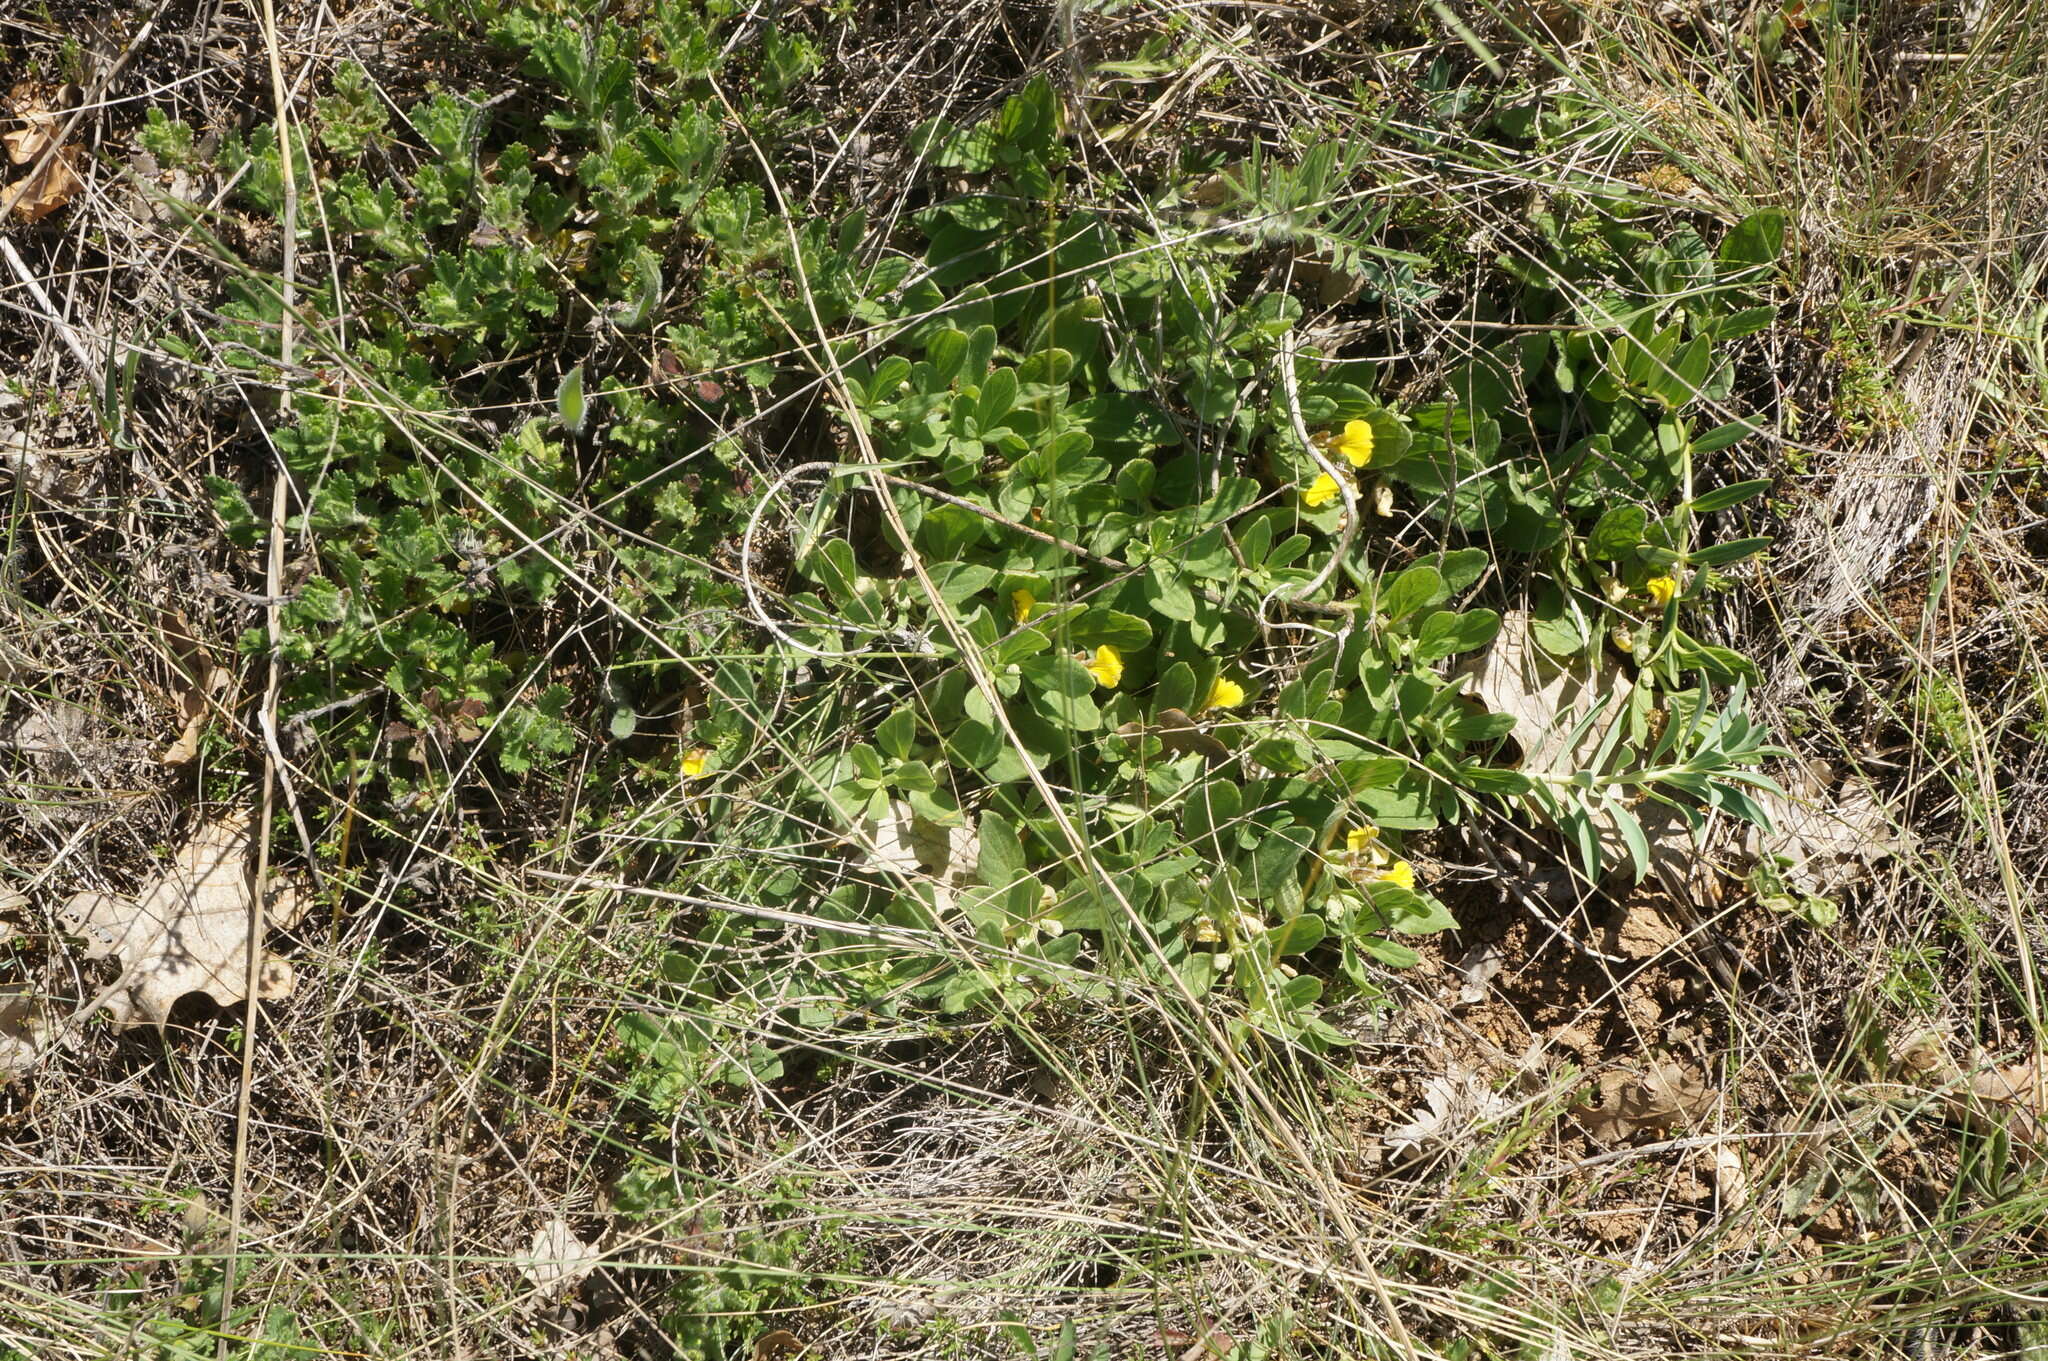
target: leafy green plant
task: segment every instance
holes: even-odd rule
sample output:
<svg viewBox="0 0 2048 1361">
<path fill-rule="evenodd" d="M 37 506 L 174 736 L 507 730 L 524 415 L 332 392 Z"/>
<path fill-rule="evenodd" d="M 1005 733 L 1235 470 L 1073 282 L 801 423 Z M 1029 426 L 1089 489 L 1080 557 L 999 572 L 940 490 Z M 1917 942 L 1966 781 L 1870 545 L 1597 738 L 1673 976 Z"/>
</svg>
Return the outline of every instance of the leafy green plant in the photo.
<svg viewBox="0 0 2048 1361">
<path fill-rule="evenodd" d="M 272 435 L 298 493 L 288 531 L 315 544 L 315 570 L 282 610 L 289 696 L 354 787 L 396 805 L 444 794 L 479 767 L 540 787 L 588 763 L 593 828 L 665 789 L 702 787 L 710 810 L 743 768 L 757 798 L 804 811 L 854 849 L 831 885 L 779 874 L 768 893 L 847 926 L 807 941 L 714 917 L 701 952 L 671 952 L 659 987 L 678 1015 L 626 1021 L 618 1037 L 648 1103 L 777 1072 L 778 1050 L 758 1034 L 732 1043 L 760 976 L 725 959 L 727 931 L 779 951 L 824 994 L 867 1006 L 1016 1011 L 1129 978 L 1208 1000 L 1234 1034 L 1337 1046 L 1329 1001 L 1381 995 L 1380 971 L 1418 958 L 1409 941 L 1456 925 L 1407 857 L 1406 837 L 1506 810 L 1533 811 L 1599 872 L 1595 818 L 1639 847 L 1638 801 L 1761 816 L 1743 791 L 1770 750 L 1740 700 L 1748 663 L 1687 633 L 1683 613 L 1763 542 L 1708 533 L 1763 483 L 1700 489 L 1708 459 L 1750 428 L 1737 418 L 1696 436 L 1696 417 L 1733 399 L 1725 344 L 1770 320 L 1763 293 L 1783 223 L 1763 214 L 1706 243 L 1626 226 L 1611 198 L 1536 216 L 1545 262 L 1518 272 L 1521 314 L 1542 325 L 1449 374 L 1443 401 L 1390 410 L 1373 365 L 1304 348 L 1295 297 L 1242 285 L 1253 252 L 1303 248 L 1347 272 L 1415 261 L 1379 241 L 1388 218 L 1349 190 L 1360 164 L 1321 145 L 1291 165 L 1261 150 L 1229 174 L 1231 230 L 1181 231 L 1171 184 L 1145 229 L 1072 204 L 1064 108 L 1048 80 L 1032 79 L 983 120 L 927 122 L 913 142 L 936 178 L 931 205 L 887 232 L 850 213 L 785 221 L 768 184 L 705 108 L 712 77 L 744 79 L 760 106 L 740 114 L 756 144 L 802 125 L 801 108 L 767 113 L 820 59 L 808 39 L 764 26 L 731 43 L 732 6 L 661 0 L 643 31 L 506 0 L 475 17 L 526 73 L 560 95 L 544 118 L 443 90 L 410 109 L 412 169 L 386 178 L 308 157 L 296 180 L 371 261 L 352 285 L 302 288 L 296 320 L 332 387 L 295 383 Z M 1637 695 L 1586 771 L 1515 770 L 1511 717 L 1475 706 L 1457 665 L 1484 655 L 1518 597 L 1532 598 L 1538 643 L 1561 658 L 1613 648 L 1633 659 Z M 832 391 L 839 459 L 761 459 L 732 425 Z M 280 290 L 243 272 L 220 311 L 242 323 L 230 362 L 279 382 Z M 380 96 L 351 68 L 320 106 L 323 157 L 386 139 Z M 625 623 L 593 675 L 525 647 L 565 607 Z M 1428 555 L 1359 535 L 1368 501 L 1405 494 L 1450 537 Z M 876 827 L 905 816 L 956 848 L 948 880 L 871 850 Z M 261 127 L 225 154 L 251 207 L 273 208 L 284 180 L 275 139 Z M 764 698 L 804 672 L 825 681 L 805 748 L 779 730 Z M 209 483 L 226 537 L 253 548 L 264 534 L 243 486 Z M 493 376 L 555 344 L 523 392 Z M 496 404 L 518 415 L 482 436 L 459 413 Z M 867 932 L 875 923 L 947 946 L 907 952 Z M 763 520 L 779 525 L 775 583 L 757 541 Z M 656 740 L 640 717 L 668 703 L 679 718 Z M 347 345 L 318 319 L 353 314 Z"/>
</svg>

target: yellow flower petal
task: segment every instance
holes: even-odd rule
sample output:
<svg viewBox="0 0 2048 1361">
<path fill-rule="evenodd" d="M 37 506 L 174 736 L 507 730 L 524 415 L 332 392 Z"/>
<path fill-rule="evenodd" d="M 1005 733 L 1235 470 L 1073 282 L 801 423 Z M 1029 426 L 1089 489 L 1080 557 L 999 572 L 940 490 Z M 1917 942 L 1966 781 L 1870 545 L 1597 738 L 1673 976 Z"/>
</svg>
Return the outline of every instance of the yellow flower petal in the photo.
<svg viewBox="0 0 2048 1361">
<path fill-rule="evenodd" d="M 1302 492 L 1302 498 L 1305 505 L 1311 508 L 1319 507 L 1337 498 L 1339 494 L 1339 487 L 1336 481 L 1327 474 L 1321 474 Z"/>
<path fill-rule="evenodd" d="M 1018 588 L 1011 593 L 1012 610 L 1014 622 L 1020 625 L 1027 622 L 1038 603 L 1034 594 L 1028 588 Z"/>
<path fill-rule="evenodd" d="M 1416 883 L 1413 867 L 1405 860 L 1398 860 L 1377 876 L 1380 881 L 1391 883 L 1405 890 L 1413 891 Z"/>
<path fill-rule="evenodd" d="M 1241 685 L 1220 675 L 1214 682 L 1201 708 L 1233 708 L 1243 703 L 1247 694 Z"/>
<path fill-rule="evenodd" d="M 1085 663 L 1085 668 L 1099 686 L 1115 688 L 1120 681 L 1124 669 L 1120 651 L 1112 645 L 1105 644 L 1096 648 L 1092 660 Z"/>
<path fill-rule="evenodd" d="M 1666 605 L 1676 596 L 1678 588 L 1676 581 L 1668 576 L 1657 576 L 1646 582 L 1645 588 L 1648 594 L 1659 607 Z"/>
<path fill-rule="evenodd" d="M 1350 830 L 1346 837 L 1346 849 L 1354 854 L 1366 851 L 1378 838 L 1379 833 L 1377 827 L 1367 826 Z"/>
<path fill-rule="evenodd" d="M 1334 446 L 1354 467 L 1363 468 L 1370 462 L 1374 447 L 1374 434 L 1370 424 L 1362 420 L 1350 420 L 1333 442 Z"/>
<path fill-rule="evenodd" d="M 711 754 L 709 748 L 697 747 L 686 752 L 682 758 L 681 769 L 683 776 L 688 779 L 702 778 L 707 772 L 708 761 Z"/>
</svg>

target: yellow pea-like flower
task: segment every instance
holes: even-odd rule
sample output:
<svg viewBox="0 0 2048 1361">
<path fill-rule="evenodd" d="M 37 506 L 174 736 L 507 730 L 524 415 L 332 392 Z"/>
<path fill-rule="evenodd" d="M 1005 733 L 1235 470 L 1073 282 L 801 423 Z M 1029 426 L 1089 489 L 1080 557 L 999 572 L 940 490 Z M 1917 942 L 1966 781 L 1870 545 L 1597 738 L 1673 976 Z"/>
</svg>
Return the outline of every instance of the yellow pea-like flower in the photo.
<svg viewBox="0 0 2048 1361">
<path fill-rule="evenodd" d="M 1319 474 L 1315 480 L 1303 491 L 1302 498 L 1305 505 L 1311 508 L 1319 507 L 1337 498 L 1339 494 L 1339 487 L 1336 481 L 1327 474 Z"/>
<path fill-rule="evenodd" d="M 1363 468 L 1370 462 L 1374 448 L 1374 435 L 1371 425 L 1363 420 L 1352 420 L 1347 422 L 1342 432 L 1331 441 L 1333 447 L 1347 459 L 1353 467 Z"/>
<path fill-rule="evenodd" d="M 1397 860 L 1377 876 L 1380 881 L 1391 883 L 1404 890 L 1413 891 L 1416 884 L 1415 874 L 1411 865 L 1405 860 Z"/>
<path fill-rule="evenodd" d="M 1096 648 L 1092 658 L 1083 665 L 1099 686 L 1114 688 L 1120 683 L 1124 668 L 1120 651 L 1112 645 L 1105 644 Z"/>
<path fill-rule="evenodd" d="M 1677 582 L 1670 576 L 1658 576 L 1646 581 L 1645 588 L 1648 594 L 1659 607 L 1669 603 L 1676 595 L 1678 588 Z"/>
<path fill-rule="evenodd" d="M 681 762 L 681 772 L 686 779 L 698 779 L 706 776 L 710 752 L 709 748 L 697 747 L 685 752 Z"/>
<path fill-rule="evenodd" d="M 1379 836 L 1377 827 L 1366 826 L 1349 830 L 1346 835 L 1346 850 L 1354 854 L 1361 853 L 1370 849 Z"/>
<path fill-rule="evenodd" d="M 1243 703 L 1247 695 L 1243 686 L 1227 678 L 1219 676 L 1214 682 L 1201 708 L 1233 708 Z"/>
<path fill-rule="evenodd" d="M 1033 592 L 1026 588 L 1018 588 L 1011 593 L 1013 621 L 1020 625 L 1028 621 L 1038 602 Z"/>
</svg>

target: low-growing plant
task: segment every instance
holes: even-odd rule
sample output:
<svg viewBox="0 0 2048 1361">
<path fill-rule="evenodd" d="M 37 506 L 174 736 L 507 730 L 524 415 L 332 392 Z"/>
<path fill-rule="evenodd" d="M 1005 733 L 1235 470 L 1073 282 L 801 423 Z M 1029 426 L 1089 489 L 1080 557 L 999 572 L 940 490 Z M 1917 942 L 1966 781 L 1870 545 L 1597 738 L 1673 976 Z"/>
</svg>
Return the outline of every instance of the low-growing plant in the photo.
<svg viewBox="0 0 2048 1361">
<path fill-rule="evenodd" d="M 931 206 L 886 229 L 850 212 L 791 220 L 763 147 L 804 122 L 787 98 L 819 57 L 801 35 L 738 21 L 733 5 L 660 0 L 642 31 L 501 0 L 472 15 L 556 101 L 541 119 L 477 96 L 435 92 L 394 122 L 359 68 L 340 75 L 292 177 L 364 262 L 351 282 L 301 285 L 294 317 L 315 382 L 280 367 L 281 290 L 243 269 L 219 311 L 237 323 L 186 343 L 288 393 L 271 435 L 294 486 L 290 532 L 309 562 L 282 613 L 288 713 L 302 712 L 334 779 L 389 810 L 444 797 L 477 771 L 575 796 L 590 831 L 632 822 L 636 844 L 766 805 L 844 838 L 831 867 L 749 881 L 750 903 L 799 903 L 829 925 L 806 933 L 713 915 L 702 953 L 671 952 L 657 987 L 680 1015 L 627 1021 L 619 1036 L 656 1107 L 712 1079 L 757 1080 L 778 1071 L 772 1043 L 720 1035 L 751 1002 L 765 947 L 850 1007 L 1028 1010 L 1047 996 L 1140 981 L 1213 1002 L 1233 1033 L 1336 1046 L 1332 991 L 1372 999 L 1418 938 L 1456 925 L 1406 845 L 1416 833 L 1518 811 L 1562 829 L 1589 875 L 1603 872 L 1596 819 L 1648 864 L 1640 804 L 1762 817 L 1747 793 L 1771 749 L 1744 709 L 1745 659 L 1693 636 L 1686 615 L 1764 541 L 1709 532 L 1764 483 L 1708 487 L 1712 456 L 1744 436 L 1727 344 L 1765 324 L 1783 219 L 1760 213 L 1722 234 L 1649 231 L 1629 194 L 1589 189 L 1534 215 L 1541 261 L 1502 257 L 1519 330 L 1447 375 L 1439 402 L 1389 409 L 1378 364 L 1316 347 L 1291 293 L 1254 283 L 1272 252 L 1300 250 L 1400 297 L 1389 268 L 1422 260 L 1387 245 L 1356 161 L 1317 147 L 1289 165 L 1261 151 L 1226 174 L 1228 210 L 1191 216 L 1183 183 L 1160 183 L 1146 228 L 1074 204 L 1062 98 L 1039 77 L 977 121 L 932 120 L 912 138 L 934 181 Z M 1636 684 L 1586 770 L 1517 770 L 1513 717 L 1479 705 L 1460 666 L 1494 645 L 1505 609 L 1528 606 L 1535 644 L 1562 663 L 1606 653 L 1628 662 Z M 223 152 L 248 207 L 274 212 L 286 182 L 277 138 L 262 127 Z M 210 482 L 228 541 L 252 549 L 266 532 L 242 484 Z M 534 647 L 564 610 L 607 638 L 590 667 Z M 745 137 L 711 113 L 713 82 L 743 92 Z M 802 741 L 776 717 L 797 682 L 812 695 Z M 1404 513 L 1439 527 L 1429 547 L 1385 531 Z M 342 168 L 374 144 L 397 171 Z"/>
</svg>

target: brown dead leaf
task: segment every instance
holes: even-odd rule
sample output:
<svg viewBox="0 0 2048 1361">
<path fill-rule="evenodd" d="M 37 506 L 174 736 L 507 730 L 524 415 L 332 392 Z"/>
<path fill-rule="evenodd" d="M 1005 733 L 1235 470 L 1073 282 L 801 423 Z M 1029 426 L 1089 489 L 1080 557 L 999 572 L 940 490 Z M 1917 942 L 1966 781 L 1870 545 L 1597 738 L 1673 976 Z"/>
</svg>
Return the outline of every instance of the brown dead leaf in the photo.
<svg viewBox="0 0 2048 1361">
<path fill-rule="evenodd" d="M 802 1352 L 804 1344 L 792 1331 L 777 1328 L 763 1334 L 754 1343 L 752 1351 L 753 1361 L 788 1361 Z"/>
<path fill-rule="evenodd" d="M 16 166 L 31 164 L 58 140 L 60 118 L 57 107 L 64 93 L 60 88 L 23 80 L 15 84 L 0 105 L 0 111 L 25 123 L 25 128 L 10 131 L 0 137 L 0 145 L 4 145 L 9 161 Z"/>
<path fill-rule="evenodd" d="M 1965 1118 L 1979 1126 L 2003 1123 L 2016 1144 L 2026 1145 L 2038 1151 L 2044 1150 L 2044 1134 L 2048 1134 L 2048 1083 L 2044 1083 L 2032 1060 L 1979 1071 L 1969 1076 L 1967 1090 L 1974 1099 L 1965 1109 Z"/>
<path fill-rule="evenodd" d="M 74 142 L 47 158 L 38 160 L 38 168 L 0 192 L 0 220 L 9 217 L 26 225 L 38 222 L 65 206 L 84 186 L 76 170 L 82 156 L 82 147 Z"/>
<path fill-rule="evenodd" d="M 1802 763 L 1782 781 L 1790 798 L 1759 790 L 1754 796 L 1769 816 L 1773 830 L 1767 834 L 1745 825 L 1744 850 L 1752 861 L 1771 855 L 1791 861 L 1784 877 L 1793 888 L 1815 896 L 1830 896 L 1849 886 L 1868 866 L 1905 848 L 1906 837 L 1896 831 L 1893 820 L 1867 783 L 1851 779 L 1838 791 L 1829 789 L 1831 772 L 1816 763 Z"/>
<path fill-rule="evenodd" d="M 1211 767 L 1228 759 L 1231 751 L 1225 744 L 1208 733 L 1184 711 L 1176 708 L 1166 708 L 1156 716 L 1156 723 L 1149 726 L 1139 719 L 1126 722 L 1117 729 L 1117 735 L 1135 743 L 1148 736 L 1158 738 L 1164 751 L 1173 757 L 1199 751 Z"/>
<path fill-rule="evenodd" d="M 1599 1081 L 1600 1104 L 1581 1113 L 1581 1120 L 1592 1137 L 1604 1143 L 1620 1143 L 1641 1133 L 1665 1134 L 1679 1124 L 1697 1121 L 1713 1110 L 1715 1093 L 1683 1066 L 1667 1058 L 1654 1060 L 1639 1072 L 1616 1071 L 1605 1074 Z"/>
<path fill-rule="evenodd" d="M 92 891 L 76 895 L 58 914 L 69 932 L 86 937 L 88 958 L 117 957 L 123 966 L 119 990 L 106 1008 L 115 1025 L 125 1028 L 150 1023 L 162 1028 L 174 1003 L 190 992 L 203 991 L 224 1007 L 244 1000 L 254 861 L 248 815 L 236 813 L 202 825 L 179 850 L 160 878 L 135 902 Z M 295 981 L 289 963 L 266 955 L 260 974 L 259 996 L 268 1000 L 289 996 Z M 266 914 L 271 925 L 291 926 L 305 909 L 303 899 L 288 883 L 278 890 Z"/>
<path fill-rule="evenodd" d="M 173 611 L 159 616 L 159 629 L 170 651 L 177 674 L 174 694 L 182 722 L 180 736 L 160 754 L 160 763 L 169 766 L 181 766 L 195 760 L 210 708 L 209 700 L 227 685 L 231 673 L 217 666 L 182 611 Z"/>
</svg>

